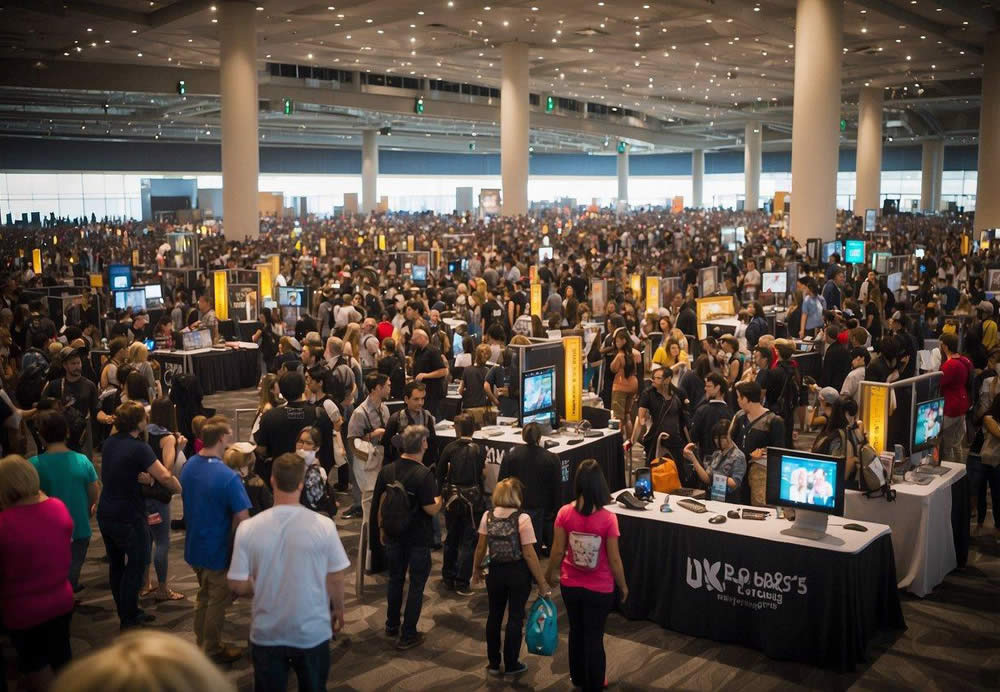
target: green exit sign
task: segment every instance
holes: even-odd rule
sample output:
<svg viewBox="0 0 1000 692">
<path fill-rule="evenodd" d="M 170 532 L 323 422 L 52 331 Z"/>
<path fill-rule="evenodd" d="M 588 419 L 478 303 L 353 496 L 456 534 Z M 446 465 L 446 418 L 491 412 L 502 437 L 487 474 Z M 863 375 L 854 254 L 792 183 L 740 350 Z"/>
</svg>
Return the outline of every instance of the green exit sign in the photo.
<svg viewBox="0 0 1000 692">
<path fill-rule="evenodd" d="M 554 111 L 555 107 L 555 99 L 551 96 L 547 96 L 545 103 L 545 112 L 550 113 Z"/>
<path fill-rule="evenodd" d="M 423 97 L 417 97 L 415 101 L 414 110 L 415 114 L 422 115 L 424 112 L 424 101 Z"/>
<path fill-rule="evenodd" d="M 186 95 L 186 84 L 185 80 L 179 80 L 177 84 L 177 93 L 180 95 Z"/>
<path fill-rule="evenodd" d="M 847 127 L 847 123 L 846 119 L 841 119 L 839 125 L 840 123 L 840 128 L 841 132 L 845 132 Z"/>
<path fill-rule="evenodd" d="M 284 115 L 292 115 L 294 111 L 294 103 L 291 99 L 283 99 L 283 111 Z"/>
<path fill-rule="evenodd" d="M 620 154 L 624 154 L 626 151 L 626 143 L 623 141 L 619 141 L 617 145 L 617 152 Z"/>
</svg>

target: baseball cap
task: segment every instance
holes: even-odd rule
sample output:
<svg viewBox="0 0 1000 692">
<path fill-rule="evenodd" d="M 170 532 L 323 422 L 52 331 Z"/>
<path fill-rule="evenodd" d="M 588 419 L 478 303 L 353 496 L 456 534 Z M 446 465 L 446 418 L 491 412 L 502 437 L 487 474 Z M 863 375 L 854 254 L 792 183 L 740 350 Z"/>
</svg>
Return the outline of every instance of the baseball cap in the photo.
<svg viewBox="0 0 1000 692">
<path fill-rule="evenodd" d="M 60 360 L 64 362 L 74 357 L 83 357 L 83 353 L 82 349 L 77 348 L 70 346 L 63 347 L 60 352 Z"/>
<path fill-rule="evenodd" d="M 834 388 L 829 386 L 821 388 L 818 394 L 819 399 L 826 403 L 831 404 L 838 399 L 840 396 L 839 392 Z"/>
<path fill-rule="evenodd" d="M 988 314 L 993 314 L 994 310 L 993 304 L 991 302 L 984 300 L 977 305 L 977 309 L 983 311 Z"/>
<path fill-rule="evenodd" d="M 249 454 L 255 451 L 256 445 L 250 442 L 237 442 L 230 445 L 230 449 L 234 449 L 239 452 L 243 454 Z"/>
</svg>

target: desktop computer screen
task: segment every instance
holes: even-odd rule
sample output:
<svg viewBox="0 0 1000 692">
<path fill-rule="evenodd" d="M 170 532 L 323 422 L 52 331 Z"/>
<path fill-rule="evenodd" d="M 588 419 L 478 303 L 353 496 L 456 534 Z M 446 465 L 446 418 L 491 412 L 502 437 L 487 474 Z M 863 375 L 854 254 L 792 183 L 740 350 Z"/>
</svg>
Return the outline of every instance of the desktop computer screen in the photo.
<svg viewBox="0 0 1000 692">
<path fill-rule="evenodd" d="M 305 307 L 304 300 L 304 287 L 278 286 L 278 305 L 281 307 Z"/>
<path fill-rule="evenodd" d="M 124 290 L 132 288 L 132 271 L 130 265 L 118 264 L 112 264 L 108 266 L 109 278 L 109 285 L 112 290 Z"/>
<path fill-rule="evenodd" d="M 145 302 L 147 309 L 158 309 L 163 307 L 162 286 L 158 284 L 148 285 L 142 287 L 145 294 Z"/>
<path fill-rule="evenodd" d="M 553 366 L 522 372 L 521 379 L 520 425 L 525 425 L 531 422 L 547 423 L 554 426 L 555 418 L 557 414 L 556 407 L 557 400 L 556 389 L 556 370 Z"/>
<path fill-rule="evenodd" d="M 117 290 L 113 291 L 115 308 L 121 310 L 132 308 L 134 311 L 147 308 L 144 289 L 140 288 L 131 290 Z"/>
<path fill-rule="evenodd" d="M 210 348 L 212 345 L 212 340 L 211 331 L 207 329 L 200 330 L 182 333 L 182 349 L 186 351 L 199 349 Z"/>
<path fill-rule="evenodd" d="M 843 517 L 846 461 L 845 457 L 836 457 L 797 450 L 768 447 L 766 504 L 788 507 Z"/>
<path fill-rule="evenodd" d="M 411 280 L 418 284 L 426 284 L 427 278 L 427 266 L 421 265 L 413 265 L 411 268 Z"/>
<path fill-rule="evenodd" d="M 914 423 L 914 428 L 911 452 L 926 450 L 936 446 L 940 438 L 944 413 L 944 398 L 939 398 L 915 404 Z"/>
<path fill-rule="evenodd" d="M 888 289 L 895 294 L 901 287 L 902 283 L 902 272 L 896 272 L 888 274 L 886 281 Z"/>
<path fill-rule="evenodd" d="M 762 275 L 762 292 L 767 293 L 783 294 L 787 293 L 787 272 L 764 272 Z"/>
</svg>

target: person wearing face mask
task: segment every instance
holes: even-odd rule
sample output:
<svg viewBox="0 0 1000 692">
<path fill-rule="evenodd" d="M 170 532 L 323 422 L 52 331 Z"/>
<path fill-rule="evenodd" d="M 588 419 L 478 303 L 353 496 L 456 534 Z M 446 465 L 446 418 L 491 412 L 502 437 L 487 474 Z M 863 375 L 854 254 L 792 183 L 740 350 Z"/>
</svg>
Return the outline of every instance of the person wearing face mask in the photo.
<svg viewBox="0 0 1000 692">
<path fill-rule="evenodd" d="M 240 475 L 246 492 L 251 503 L 249 513 L 252 517 L 273 506 L 273 494 L 257 473 L 253 470 L 254 454 L 255 445 L 247 442 L 239 442 L 231 445 L 224 454 L 223 460 L 226 465 Z"/>
<path fill-rule="evenodd" d="M 327 481 L 327 472 L 319 462 L 317 454 L 321 446 L 323 437 L 319 430 L 314 427 L 308 427 L 300 431 L 296 444 L 296 454 L 305 461 L 305 472 L 300 500 L 301 504 L 315 512 L 334 517 L 337 511 L 337 505 L 335 500 L 329 492 Z"/>
</svg>

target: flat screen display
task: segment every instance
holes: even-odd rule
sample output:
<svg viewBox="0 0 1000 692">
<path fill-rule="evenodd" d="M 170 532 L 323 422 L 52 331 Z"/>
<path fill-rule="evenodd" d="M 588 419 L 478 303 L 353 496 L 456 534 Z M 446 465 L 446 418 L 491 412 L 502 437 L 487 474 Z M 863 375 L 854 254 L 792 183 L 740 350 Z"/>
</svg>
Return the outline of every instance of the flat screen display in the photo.
<svg viewBox="0 0 1000 692">
<path fill-rule="evenodd" d="M 715 294 L 717 290 L 717 273 L 718 267 L 706 267 L 699 270 L 699 280 L 701 291 L 701 297 L 710 296 Z"/>
<path fill-rule="evenodd" d="M 211 330 L 206 329 L 182 333 L 182 347 L 184 351 L 191 350 L 209 348 L 212 346 Z"/>
<path fill-rule="evenodd" d="M 914 427 L 912 451 L 917 451 L 930 448 L 936 445 L 940 436 L 944 414 L 944 398 L 936 399 L 916 404 L 914 420 Z"/>
<path fill-rule="evenodd" d="M 304 287 L 278 286 L 278 305 L 281 307 L 304 307 Z"/>
<path fill-rule="evenodd" d="M 843 255 L 843 245 L 841 241 L 832 241 L 823 244 L 822 252 L 822 259 L 824 263 L 830 263 L 832 255 Z"/>
<path fill-rule="evenodd" d="M 845 261 L 850 264 L 863 264 L 865 261 L 865 241 L 857 240 L 846 240 Z"/>
<path fill-rule="evenodd" d="M 146 303 L 144 290 L 140 288 L 132 290 L 119 290 L 113 291 L 116 309 L 123 310 L 130 308 L 134 310 L 144 309 L 147 307 Z"/>
<path fill-rule="evenodd" d="M 887 275 L 887 288 L 894 294 L 901 289 L 902 281 L 902 272 L 898 272 Z"/>
<path fill-rule="evenodd" d="M 162 290 L 162 286 L 158 284 L 148 285 L 142 287 L 145 294 L 145 301 L 147 309 L 155 309 L 163 307 Z"/>
<path fill-rule="evenodd" d="M 130 265 L 116 264 L 112 264 L 108 266 L 109 278 L 109 282 L 111 290 L 123 290 L 132 288 L 132 271 Z"/>
<path fill-rule="evenodd" d="M 523 372 L 521 378 L 520 425 L 525 425 L 532 422 L 555 424 L 557 395 L 556 390 L 557 380 L 555 366 L 551 366 Z"/>
<path fill-rule="evenodd" d="M 876 229 L 877 209 L 868 209 L 865 211 L 864 230 L 866 232 L 874 232 Z"/>
<path fill-rule="evenodd" d="M 453 260 L 448 262 L 448 270 L 449 274 L 455 274 L 459 272 L 468 272 L 468 259 L 462 259 L 460 260 Z"/>
<path fill-rule="evenodd" d="M 783 294 L 787 292 L 787 272 L 764 272 L 762 275 L 762 291 L 765 293 Z"/>
<path fill-rule="evenodd" d="M 414 282 L 421 283 L 426 283 L 427 279 L 427 266 L 421 265 L 413 265 L 411 268 L 411 278 Z"/>
<path fill-rule="evenodd" d="M 923 248 L 917 247 L 914 252 L 914 256 L 919 259 L 920 259 L 924 258 L 925 254 L 925 249 Z"/>
<path fill-rule="evenodd" d="M 538 257 L 539 263 L 543 263 L 549 260 L 553 259 L 553 248 L 549 246 L 546 246 L 538 248 Z"/>
<path fill-rule="evenodd" d="M 846 459 L 797 450 L 768 447 L 767 462 L 767 484 L 766 503 L 770 504 L 842 516 L 844 505 Z"/>
</svg>

